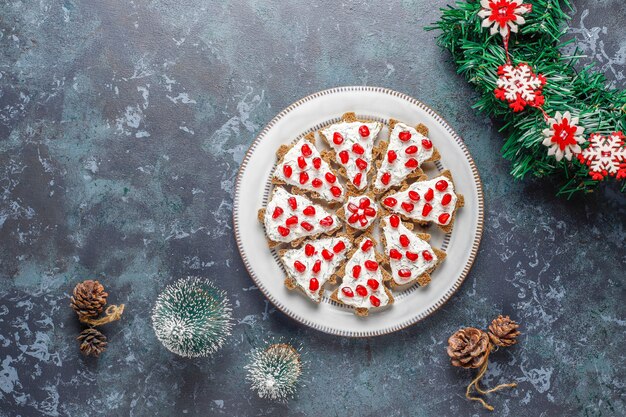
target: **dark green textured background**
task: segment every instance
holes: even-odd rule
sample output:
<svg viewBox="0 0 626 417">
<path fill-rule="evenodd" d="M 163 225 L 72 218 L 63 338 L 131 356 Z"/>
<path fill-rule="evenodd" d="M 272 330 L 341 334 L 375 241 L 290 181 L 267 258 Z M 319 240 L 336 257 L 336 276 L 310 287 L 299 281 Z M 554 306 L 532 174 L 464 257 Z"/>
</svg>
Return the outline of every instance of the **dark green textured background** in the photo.
<svg viewBox="0 0 626 417">
<path fill-rule="evenodd" d="M 626 378 L 623 348 L 626 323 L 624 280 L 625 200 L 615 187 L 604 187 L 594 195 L 567 202 L 556 199 L 550 182 L 513 181 L 499 152 L 502 138 L 493 122 L 470 109 L 477 96 L 456 72 L 448 54 L 438 48 L 423 27 L 437 19 L 446 1 L 328 2 L 237 0 L 225 3 L 193 0 L 78 1 L 12 0 L 0 4 L 0 416 L 206 416 L 210 415 L 407 416 L 466 416 L 488 414 L 462 397 L 471 373 L 450 367 L 445 351 L 446 339 L 458 326 L 484 326 L 501 311 L 523 323 L 521 344 L 493 355 L 485 385 L 516 381 L 519 388 L 494 395 L 491 400 L 500 416 L 623 416 Z M 232 234 L 232 195 L 235 176 L 243 154 L 257 133 L 277 112 L 303 96 L 333 86 L 366 84 L 387 87 L 412 95 L 437 110 L 466 141 L 484 181 L 486 205 L 485 234 L 474 268 L 459 292 L 437 314 L 402 332 L 374 339 L 352 340 L 329 336 L 301 326 L 273 308 L 254 286 L 241 263 Z M 176 358 L 158 343 L 150 326 L 149 312 L 160 289 L 178 277 L 191 274 L 211 277 L 231 295 L 237 325 L 226 347 L 213 360 Z M 583 52 L 621 89 L 626 83 L 626 7 L 621 0 L 577 1 L 571 30 Z M 244 382 L 245 353 L 272 337 L 283 337 L 302 344 L 308 363 L 306 385 L 289 405 L 274 405 L 255 397 Z M 96 277 L 107 286 L 111 302 L 128 305 L 122 320 L 105 328 L 111 346 L 98 361 L 81 357 L 74 338 L 80 329 L 67 301 L 75 282 Z"/>
</svg>

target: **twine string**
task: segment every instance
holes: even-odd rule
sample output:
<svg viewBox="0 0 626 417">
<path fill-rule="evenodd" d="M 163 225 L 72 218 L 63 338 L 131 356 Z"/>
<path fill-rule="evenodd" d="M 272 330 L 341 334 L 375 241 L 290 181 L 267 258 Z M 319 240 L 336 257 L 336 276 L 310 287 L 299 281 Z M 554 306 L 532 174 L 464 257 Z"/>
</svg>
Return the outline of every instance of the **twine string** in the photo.
<svg viewBox="0 0 626 417">
<path fill-rule="evenodd" d="M 486 390 L 480 389 L 479 383 L 486 371 L 488 366 L 488 353 L 484 363 L 481 367 L 477 375 L 470 383 L 467 387 L 466 392 L 466 398 L 471 401 L 476 401 L 480 402 L 483 407 L 493 412 L 494 407 L 489 404 L 484 400 L 477 396 L 471 396 L 470 393 L 473 387 L 479 394 L 483 395 L 498 391 L 505 388 L 512 388 L 517 386 L 517 383 L 500 384 L 493 388 Z"/>
<path fill-rule="evenodd" d="M 125 305 L 123 304 L 118 305 L 109 305 L 105 311 L 105 316 L 96 319 L 87 317 L 81 317 L 80 320 L 82 322 L 88 324 L 92 326 L 98 326 L 106 324 L 120 319 L 124 310 Z"/>
</svg>

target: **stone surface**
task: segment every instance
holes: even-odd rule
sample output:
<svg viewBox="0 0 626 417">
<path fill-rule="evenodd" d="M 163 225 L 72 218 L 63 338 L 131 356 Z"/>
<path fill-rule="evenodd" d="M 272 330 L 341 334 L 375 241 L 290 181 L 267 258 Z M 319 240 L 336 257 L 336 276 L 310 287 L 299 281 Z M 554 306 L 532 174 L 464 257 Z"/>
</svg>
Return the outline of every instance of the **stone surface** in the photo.
<svg viewBox="0 0 626 417">
<path fill-rule="evenodd" d="M 498 154 L 503 139 L 491 121 L 469 108 L 477 97 L 423 27 L 437 19 L 445 0 L 380 3 L 294 1 L 271 4 L 256 0 L 220 2 L 152 0 L 81 2 L 75 0 L 31 2 L 8 0 L 0 6 L 0 386 L 0 416 L 105 416 L 308 415 L 467 416 L 485 413 L 462 397 L 471 374 L 451 367 L 445 354 L 446 338 L 462 325 L 484 326 L 501 311 L 522 322 L 524 333 L 518 346 L 496 353 L 485 379 L 486 386 L 515 380 L 519 388 L 491 396 L 500 416 L 626 415 L 623 338 L 626 322 L 624 283 L 625 200 L 615 187 L 568 202 L 556 199 L 549 183 L 511 180 L 508 163 Z M 304 327 L 274 309 L 252 283 L 241 262 L 232 235 L 231 215 L 233 183 L 243 154 L 261 127 L 283 108 L 303 96 L 328 87 L 357 84 L 378 85 L 402 91 L 431 105 L 464 137 L 483 177 L 486 202 L 486 228 L 478 258 L 462 289 L 437 314 L 402 332 L 374 339 L 354 340 L 329 336 Z M 157 293 L 168 283 L 186 274 L 208 275 L 231 294 L 237 325 L 227 347 L 213 360 L 185 360 L 168 353 L 156 340 L 148 318 Z M 254 397 L 244 382 L 245 353 L 271 335 L 302 343 L 308 362 L 305 387 L 289 405 L 275 405 Z M 626 7 L 621 0 L 579 1 L 570 29 L 585 54 L 621 89 L 626 85 Z M 80 329 L 67 302 L 74 283 L 87 278 L 100 278 L 110 294 L 110 301 L 128 305 L 122 321 L 106 326 L 110 349 L 97 361 L 81 358 L 75 338 Z"/>
</svg>

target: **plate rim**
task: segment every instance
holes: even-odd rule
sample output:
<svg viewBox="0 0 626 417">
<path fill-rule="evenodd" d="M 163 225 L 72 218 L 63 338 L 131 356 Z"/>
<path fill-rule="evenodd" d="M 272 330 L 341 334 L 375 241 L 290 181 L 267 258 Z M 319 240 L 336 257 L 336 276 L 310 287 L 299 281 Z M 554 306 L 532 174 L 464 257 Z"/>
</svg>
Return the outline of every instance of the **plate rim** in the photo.
<svg viewBox="0 0 626 417">
<path fill-rule="evenodd" d="M 288 317 L 303 325 L 324 333 L 339 336 L 354 338 L 360 338 L 380 336 L 393 333 L 413 325 L 427 318 L 446 304 L 460 288 L 470 271 L 475 261 L 482 238 L 484 227 L 484 198 L 482 181 L 475 163 L 464 141 L 443 117 L 426 104 L 406 94 L 385 87 L 363 86 L 341 86 L 318 91 L 308 95 L 296 101 L 282 110 L 268 122 L 258 134 L 247 149 L 237 172 L 234 191 L 232 216 L 233 230 L 238 252 L 251 279 L 267 299 L 277 308 Z M 475 238 L 473 240 L 469 258 L 465 264 L 461 273 L 452 286 L 436 303 L 424 312 L 412 317 L 397 325 L 379 331 L 344 331 L 322 326 L 316 323 L 303 321 L 293 314 L 279 301 L 269 294 L 265 287 L 252 269 L 246 254 L 242 249 L 241 234 L 236 218 L 239 210 L 239 195 L 242 175 L 253 152 L 257 146 L 265 137 L 271 128 L 290 112 L 304 103 L 325 95 L 346 92 L 370 92 L 387 94 L 404 100 L 420 108 L 435 118 L 459 145 L 469 164 L 477 187 L 478 207 L 478 221 Z"/>
</svg>

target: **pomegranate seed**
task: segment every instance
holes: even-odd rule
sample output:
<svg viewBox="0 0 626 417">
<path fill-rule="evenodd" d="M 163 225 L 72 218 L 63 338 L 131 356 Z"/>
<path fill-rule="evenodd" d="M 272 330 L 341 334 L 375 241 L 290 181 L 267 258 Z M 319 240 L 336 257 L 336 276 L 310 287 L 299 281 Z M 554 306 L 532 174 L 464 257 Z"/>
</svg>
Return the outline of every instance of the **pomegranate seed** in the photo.
<svg viewBox="0 0 626 417">
<path fill-rule="evenodd" d="M 451 194 L 447 193 L 442 197 L 441 204 L 445 206 L 446 205 L 450 203 L 452 198 Z"/>
<path fill-rule="evenodd" d="M 340 241 L 333 247 L 333 251 L 336 253 L 338 253 L 344 250 L 346 247 L 345 243 L 343 241 Z"/>
<path fill-rule="evenodd" d="M 389 150 L 387 154 L 388 160 L 389 163 L 393 163 L 397 158 L 397 155 L 395 151 L 391 150 Z"/>
<path fill-rule="evenodd" d="M 402 208 L 407 212 L 412 212 L 414 208 L 414 205 L 408 202 L 403 202 L 401 205 Z"/>
<path fill-rule="evenodd" d="M 419 254 L 408 251 L 406 253 L 406 257 L 412 261 L 416 261 L 418 259 L 418 255 Z"/>
<path fill-rule="evenodd" d="M 368 279 L 367 284 L 372 290 L 376 290 L 379 286 L 379 282 L 377 280 L 373 279 Z"/>
<path fill-rule="evenodd" d="M 391 215 L 393 216 L 390 216 L 389 220 L 392 227 L 397 228 L 400 222 L 400 220 L 399 216 L 395 215 Z"/>
<path fill-rule="evenodd" d="M 375 271 L 377 270 L 379 265 L 378 264 L 376 261 L 368 260 L 367 259 L 364 263 L 365 268 L 371 271 Z"/>
<path fill-rule="evenodd" d="M 306 161 L 305 161 L 304 157 L 300 156 L 297 158 L 297 162 L 300 169 L 304 169 L 307 165 Z"/>
<path fill-rule="evenodd" d="M 412 190 L 408 192 L 408 194 L 409 198 L 414 201 L 419 201 L 420 199 L 420 198 L 419 194 L 415 191 Z"/>
<path fill-rule="evenodd" d="M 422 255 L 426 261 L 430 261 L 433 260 L 432 254 L 428 251 L 426 250 L 422 252 Z"/>
<path fill-rule="evenodd" d="M 354 204 L 353 203 L 349 203 L 347 207 L 349 211 L 354 213 L 358 211 L 359 207 L 358 207 Z"/>
<path fill-rule="evenodd" d="M 422 212 L 422 216 L 426 216 L 431 212 L 432 208 L 432 206 L 430 204 L 426 203 L 423 208 Z"/>
<path fill-rule="evenodd" d="M 359 216 L 358 213 L 354 213 L 348 218 L 348 222 L 351 224 L 354 223 L 359 220 Z"/>
<path fill-rule="evenodd" d="M 297 201 L 295 197 L 289 197 L 288 199 L 288 203 L 292 210 L 298 209 L 297 208 Z"/>
<path fill-rule="evenodd" d="M 411 271 L 408 269 L 401 269 L 398 271 L 398 275 L 402 278 L 408 279 L 411 275 Z"/>
<path fill-rule="evenodd" d="M 410 168 L 416 168 L 418 167 L 418 163 L 416 159 L 412 158 L 411 158 L 405 163 L 405 167 Z"/>
<path fill-rule="evenodd" d="M 432 143 L 431 141 L 427 139 L 423 139 L 422 141 L 422 145 L 423 145 L 425 149 L 431 149 L 432 147 Z"/>
<path fill-rule="evenodd" d="M 376 296 L 372 295 L 370 297 L 370 303 L 371 303 L 373 307 L 379 307 L 381 302 L 380 301 Z"/>
<path fill-rule="evenodd" d="M 362 175 L 361 173 L 357 173 L 354 178 L 353 181 L 354 185 L 358 187 L 361 183 Z"/>
<path fill-rule="evenodd" d="M 363 297 L 367 295 L 368 293 L 367 289 L 362 285 L 357 285 L 356 290 L 357 294 Z"/>
<path fill-rule="evenodd" d="M 370 198 L 364 197 L 360 199 L 359 203 L 359 207 L 364 209 L 370 206 L 371 203 L 369 199 Z"/>
<path fill-rule="evenodd" d="M 326 249 L 323 249 L 322 254 L 323 258 L 328 261 L 330 261 L 334 256 L 334 254 Z"/>
<path fill-rule="evenodd" d="M 301 227 L 307 231 L 311 231 L 314 228 L 312 224 L 303 221 L 300 225 L 301 225 Z"/>
<path fill-rule="evenodd" d="M 410 132 L 408 131 L 403 131 L 399 133 L 399 139 L 406 142 L 406 141 L 410 140 L 411 136 L 412 136 Z"/>
<path fill-rule="evenodd" d="M 358 158 L 355 162 L 356 166 L 361 170 L 363 171 L 367 169 L 368 163 L 364 160 L 362 158 Z"/>
<path fill-rule="evenodd" d="M 325 174 L 325 177 L 326 181 L 332 184 L 333 182 L 334 184 L 336 180 L 336 176 L 333 174 L 329 172 Z"/>
<path fill-rule="evenodd" d="M 301 151 L 304 156 L 307 157 L 311 156 L 312 152 L 312 151 L 309 145 L 307 144 L 303 144 L 301 148 Z"/>
<path fill-rule="evenodd" d="M 359 222 L 361 226 L 361 227 L 365 227 L 368 223 L 366 216 L 365 217 L 364 215 L 359 218 Z"/>
<path fill-rule="evenodd" d="M 272 217 L 274 219 L 275 219 L 281 215 L 283 214 L 284 210 L 280 207 L 276 207 L 273 212 Z"/>
<path fill-rule="evenodd" d="M 384 199 L 383 203 L 385 206 L 392 207 L 396 205 L 397 204 L 397 200 L 395 198 L 391 197 L 388 197 Z"/>
<path fill-rule="evenodd" d="M 320 225 L 327 227 L 332 225 L 333 223 L 333 218 L 330 216 L 328 216 L 320 220 Z"/>
<path fill-rule="evenodd" d="M 314 246 L 310 244 L 306 244 L 305 249 L 305 255 L 310 257 L 311 256 L 313 255 L 315 250 Z"/>
<path fill-rule="evenodd" d="M 367 216 L 372 217 L 376 216 L 376 210 L 372 207 L 366 207 L 364 210 L 364 214 Z"/>
<path fill-rule="evenodd" d="M 306 270 L 306 266 L 302 263 L 301 262 L 296 260 L 294 263 L 294 267 L 297 271 L 301 273 L 305 271 Z"/>
<path fill-rule="evenodd" d="M 439 191 L 443 191 L 447 189 L 448 187 L 448 182 L 445 180 L 441 180 L 436 183 L 435 188 Z"/>
<path fill-rule="evenodd" d="M 304 208 L 303 213 L 303 214 L 307 216 L 311 216 L 315 215 L 316 212 L 314 207 L 312 206 L 308 206 Z"/>
<path fill-rule="evenodd" d="M 288 218 L 285 223 L 289 227 L 296 225 L 298 222 L 298 217 L 294 215 Z"/>
<path fill-rule="evenodd" d="M 309 284 L 309 290 L 312 291 L 317 291 L 319 288 L 319 281 L 315 278 L 311 278 Z"/>
<path fill-rule="evenodd" d="M 312 268 L 312 272 L 316 273 L 320 273 L 319 272 L 321 268 L 321 260 L 317 259 L 319 260 L 316 260 Z"/>
<path fill-rule="evenodd" d="M 308 181 L 309 177 L 307 173 L 305 172 L 301 172 L 300 175 L 299 180 L 300 184 L 304 184 Z"/>
<path fill-rule="evenodd" d="M 408 147 L 407 147 L 405 151 L 406 154 L 414 154 L 416 153 L 418 149 L 417 146 L 413 145 Z"/>
<path fill-rule="evenodd" d="M 444 213 L 440 215 L 438 219 L 439 223 L 443 224 L 447 224 L 450 218 L 450 214 L 446 213 Z"/>
<path fill-rule="evenodd" d="M 288 165 L 284 165 L 283 168 L 283 174 L 284 174 L 286 178 L 290 178 L 292 174 L 292 168 Z"/>
<path fill-rule="evenodd" d="M 312 185 L 314 188 L 318 188 L 322 186 L 323 184 L 322 180 L 318 179 L 320 178 L 316 178 L 312 180 Z"/>
<path fill-rule="evenodd" d="M 343 294 L 348 297 L 353 297 L 354 295 L 353 291 L 348 287 L 343 287 L 342 290 Z"/>
<path fill-rule="evenodd" d="M 369 126 L 363 125 L 359 127 L 359 133 L 362 137 L 366 137 L 370 135 L 370 131 L 368 127 Z"/>
<path fill-rule="evenodd" d="M 399 241 L 402 246 L 405 247 L 409 246 L 410 242 L 410 241 L 407 235 L 403 234 L 401 234 L 399 238 Z"/>
<path fill-rule="evenodd" d="M 389 256 L 390 258 L 398 260 L 402 258 L 402 254 L 397 250 L 395 249 L 391 249 L 389 253 Z"/>
<path fill-rule="evenodd" d="M 373 241 L 369 239 L 368 239 L 362 244 L 361 249 L 363 252 L 367 252 L 372 246 L 373 248 Z"/>
<path fill-rule="evenodd" d="M 390 181 L 391 177 L 391 174 L 388 172 L 387 172 L 383 174 L 381 178 L 381 182 L 385 185 L 388 185 Z"/>
<path fill-rule="evenodd" d="M 313 165 L 315 169 L 320 169 L 322 160 L 318 157 L 317 157 L 313 159 Z"/>
<path fill-rule="evenodd" d="M 352 276 L 355 280 L 356 279 L 360 276 L 361 270 L 362 269 L 360 265 L 355 265 L 352 269 Z"/>
<path fill-rule="evenodd" d="M 357 154 L 361 155 L 364 154 L 365 150 L 364 149 L 360 144 L 356 143 L 352 146 L 352 151 Z"/>
<path fill-rule="evenodd" d="M 336 145 L 340 145 L 344 140 L 343 136 L 338 132 L 335 132 L 333 135 L 333 141 Z"/>
<path fill-rule="evenodd" d="M 278 226 L 278 231 L 280 235 L 284 237 L 288 235 L 290 232 L 291 231 L 287 228 L 282 226 Z"/>
<path fill-rule="evenodd" d="M 331 193 L 332 193 L 334 197 L 339 197 L 342 193 L 341 189 L 339 187 L 335 186 L 331 187 Z"/>
<path fill-rule="evenodd" d="M 434 192 L 432 188 L 429 188 L 425 194 L 424 197 L 426 201 L 431 201 L 434 197 Z"/>
<path fill-rule="evenodd" d="M 346 164 L 348 162 L 349 158 L 349 156 L 348 151 L 344 150 L 338 153 L 342 164 Z"/>
</svg>

